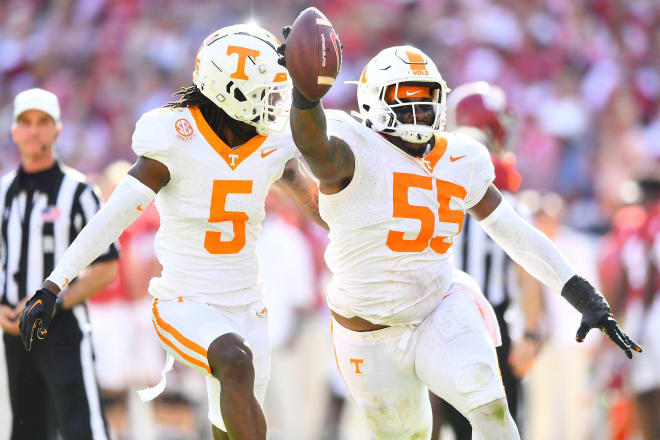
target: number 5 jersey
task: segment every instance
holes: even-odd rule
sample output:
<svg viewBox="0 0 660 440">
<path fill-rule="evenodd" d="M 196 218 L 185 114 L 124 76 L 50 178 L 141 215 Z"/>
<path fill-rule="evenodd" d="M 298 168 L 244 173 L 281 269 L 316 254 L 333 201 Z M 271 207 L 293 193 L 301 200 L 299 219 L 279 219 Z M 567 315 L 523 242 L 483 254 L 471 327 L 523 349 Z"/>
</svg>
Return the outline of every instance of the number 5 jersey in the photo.
<svg viewBox="0 0 660 440">
<path fill-rule="evenodd" d="M 161 277 L 151 279 L 149 291 L 152 295 L 163 300 L 181 297 L 213 304 L 229 306 L 249 304 L 261 298 L 261 291 L 258 279 L 259 270 L 255 247 L 265 214 L 264 203 L 271 184 L 281 177 L 287 161 L 299 155 L 289 131 L 265 137 L 258 135 L 239 147 L 231 149 L 218 137 L 205 120 L 197 107 L 184 108 L 159 108 L 146 113 L 137 122 L 131 145 L 136 154 L 159 161 L 168 168 L 171 179 L 156 195 L 155 203 L 162 220 L 155 239 L 156 255 L 163 267 Z"/>
<path fill-rule="evenodd" d="M 403 152 L 377 133 L 340 111 L 326 110 L 328 133 L 344 140 L 350 145 L 355 157 L 355 172 L 350 184 L 336 195 L 319 194 L 320 214 L 330 227 L 330 243 L 326 251 L 326 261 L 334 276 L 328 288 L 327 298 L 330 309 L 346 317 L 359 316 L 375 324 L 394 325 L 418 324 L 438 305 L 452 283 L 454 268 L 451 252 L 453 237 L 460 233 L 466 211 L 480 201 L 495 176 L 488 149 L 471 138 L 453 133 L 441 133 L 436 136 L 434 148 L 421 160 Z"/>
</svg>

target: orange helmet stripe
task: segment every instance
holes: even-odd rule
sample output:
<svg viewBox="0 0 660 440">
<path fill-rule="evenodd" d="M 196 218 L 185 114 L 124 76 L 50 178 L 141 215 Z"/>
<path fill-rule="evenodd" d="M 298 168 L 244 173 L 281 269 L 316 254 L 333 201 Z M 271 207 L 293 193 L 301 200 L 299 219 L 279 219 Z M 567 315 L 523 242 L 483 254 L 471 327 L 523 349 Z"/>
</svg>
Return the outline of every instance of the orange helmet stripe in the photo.
<svg viewBox="0 0 660 440">
<path fill-rule="evenodd" d="M 426 62 L 422 54 L 415 52 L 406 50 L 405 52 L 408 58 L 408 59 L 412 73 L 416 75 L 428 75 L 428 71 L 427 69 Z"/>
<path fill-rule="evenodd" d="M 410 51 L 405 51 L 406 54 L 410 63 L 423 64 L 425 64 L 425 61 L 422 55 L 418 53 Z"/>
</svg>

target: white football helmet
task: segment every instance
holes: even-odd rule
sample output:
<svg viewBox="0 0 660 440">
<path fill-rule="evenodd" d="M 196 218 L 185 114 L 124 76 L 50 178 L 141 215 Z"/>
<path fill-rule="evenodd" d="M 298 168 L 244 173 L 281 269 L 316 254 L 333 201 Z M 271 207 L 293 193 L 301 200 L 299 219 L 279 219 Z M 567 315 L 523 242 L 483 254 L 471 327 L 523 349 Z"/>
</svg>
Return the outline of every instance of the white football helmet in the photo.
<svg viewBox="0 0 660 440">
<path fill-rule="evenodd" d="M 288 121 L 291 101 L 292 83 L 285 68 L 278 64 L 278 54 L 276 50 L 280 42 L 273 34 L 255 25 L 241 24 L 222 28 L 208 36 L 201 45 L 196 58 L 193 82 L 203 94 L 234 119 L 254 126 L 259 134 L 264 135 L 283 131 Z"/>
<path fill-rule="evenodd" d="M 415 143 L 427 143 L 435 133 L 443 129 L 446 117 L 446 96 L 449 90 L 433 61 L 426 54 L 411 46 L 395 46 L 383 50 L 366 65 L 359 81 L 348 81 L 358 85 L 357 96 L 359 113 L 352 112 L 375 131 L 397 136 L 408 142 Z M 402 83 L 429 87 L 430 102 L 402 102 L 399 98 L 407 96 L 414 97 L 415 91 L 400 93 Z M 417 113 L 421 110 L 427 109 L 432 106 L 434 121 L 429 125 L 417 122 Z M 413 120 L 411 124 L 398 119 L 397 110 L 412 110 Z M 389 98 L 386 101 L 386 91 Z"/>
</svg>

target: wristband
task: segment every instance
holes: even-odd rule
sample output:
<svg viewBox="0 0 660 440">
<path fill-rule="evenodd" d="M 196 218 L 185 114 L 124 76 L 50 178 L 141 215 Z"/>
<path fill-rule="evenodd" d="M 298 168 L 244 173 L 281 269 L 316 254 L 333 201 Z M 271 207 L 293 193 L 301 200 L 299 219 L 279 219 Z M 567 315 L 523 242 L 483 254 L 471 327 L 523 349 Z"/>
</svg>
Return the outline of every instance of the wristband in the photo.
<svg viewBox="0 0 660 440">
<path fill-rule="evenodd" d="M 313 101 L 306 98 L 294 85 L 292 93 L 292 103 L 295 108 L 302 110 L 307 110 L 316 107 L 321 101 Z"/>
<path fill-rule="evenodd" d="M 581 313 L 590 312 L 601 312 L 611 314 L 609 305 L 603 295 L 599 292 L 585 279 L 577 275 L 575 275 L 565 283 L 562 289 L 561 294 L 573 307 Z"/>
</svg>

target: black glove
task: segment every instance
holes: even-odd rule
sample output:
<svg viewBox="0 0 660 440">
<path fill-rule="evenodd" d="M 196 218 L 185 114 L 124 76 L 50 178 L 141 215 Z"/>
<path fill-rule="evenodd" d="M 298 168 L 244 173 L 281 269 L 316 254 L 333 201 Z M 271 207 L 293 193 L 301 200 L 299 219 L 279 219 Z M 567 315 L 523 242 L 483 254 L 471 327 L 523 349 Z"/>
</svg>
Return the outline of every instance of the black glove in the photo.
<svg viewBox="0 0 660 440">
<path fill-rule="evenodd" d="M 285 51 L 286 45 L 287 44 L 283 43 L 277 47 L 277 52 L 279 55 L 278 62 L 281 66 L 286 67 L 285 60 Z M 282 33 L 285 41 L 291 30 L 291 26 L 284 26 L 282 30 Z"/>
<path fill-rule="evenodd" d="M 19 324 L 22 340 L 26 350 L 30 352 L 35 331 L 38 338 L 43 340 L 46 336 L 47 330 L 55 313 L 57 296 L 48 289 L 43 288 L 38 290 L 32 298 L 27 303 L 21 315 Z"/>
<path fill-rule="evenodd" d="M 638 352 L 642 352 L 642 348 L 634 342 L 621 330 L 611 312 L 609 305 L 603 295 L 597 290 L 585 279 L 575 274 L 562 289 L 561 295 L 582 314 L 581 324 L 576 335 L 576 340 L 581 343 L 585 338 L 588 332 L 593 328 L 598 328 L 605 334 L 625 352 L 628 358 L 632 358 L 632 350 Z"/>
</svg>

